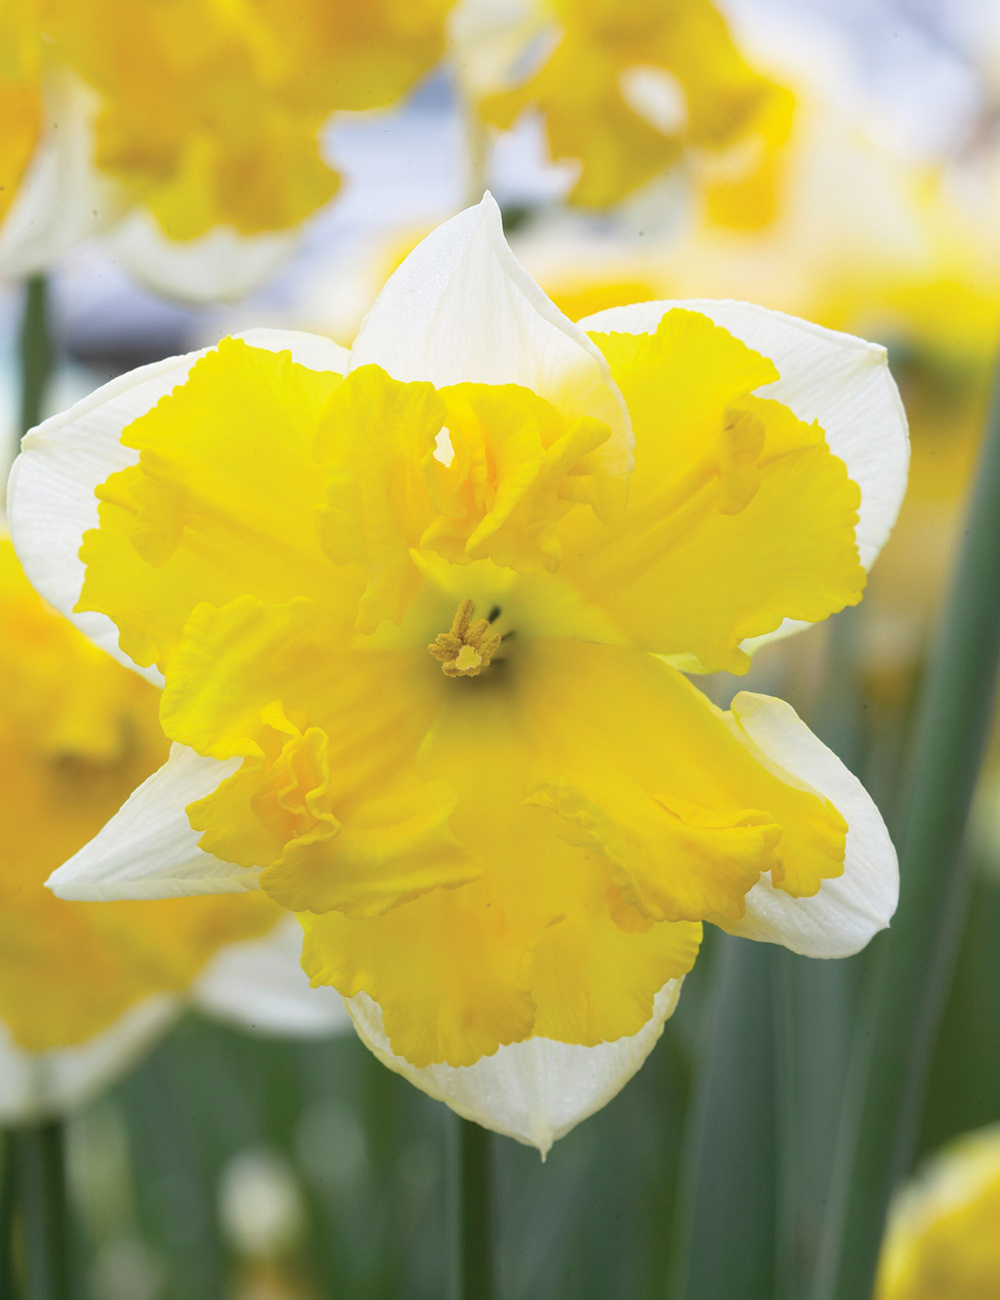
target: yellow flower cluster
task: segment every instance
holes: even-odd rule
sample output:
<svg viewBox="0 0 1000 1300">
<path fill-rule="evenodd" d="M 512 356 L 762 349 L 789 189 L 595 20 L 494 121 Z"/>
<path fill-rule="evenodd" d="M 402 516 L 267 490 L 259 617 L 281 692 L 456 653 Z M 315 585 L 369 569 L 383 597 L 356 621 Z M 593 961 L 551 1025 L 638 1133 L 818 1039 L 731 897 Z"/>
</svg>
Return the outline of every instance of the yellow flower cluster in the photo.
<svg viewBox="0 0 1000 1300">
<path fill-rule="evenodd" d="M 336 192 L 340 180 L 321 154 L 318 131 L 333 111 L 365 109 L 394 103 L 440 56 L 444 48 L 444 20 L 452 0 L 368 0 L 362 4 L 307 0 L 16 0 L 0 16 L 0 111 L 4 125 L 0 154 L 0 218 L 8 207 L 38 143 L 47 81 L 62 74 L 80 79 L 99 97 L 94 160 L 100 172 L 120 182 L 129 200 L 146 206 L 169 237 L 188 241 L 221 224 L 248 235 L 295 226 Z"/>
</svg>

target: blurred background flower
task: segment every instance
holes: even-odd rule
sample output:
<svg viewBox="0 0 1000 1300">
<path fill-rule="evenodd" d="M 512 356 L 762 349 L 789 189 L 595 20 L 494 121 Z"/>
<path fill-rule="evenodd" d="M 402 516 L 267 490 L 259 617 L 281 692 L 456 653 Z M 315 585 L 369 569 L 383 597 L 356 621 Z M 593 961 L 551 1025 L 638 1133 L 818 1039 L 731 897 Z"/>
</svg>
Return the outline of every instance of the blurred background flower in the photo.
<svg viewBox="0 0 1000 1300">
<path fill-rule="evenodd" d="M 0 871 L 0 1124 L 35 1122 L 80 1104 L 127 1070 L 177 1016 L 187 995 L 243 1024 L 285 1032 L 330 1033 L 350 1026 L 341 1004 L 324 990 L 311 990 L 297 963 L 302 940 L 280 928 L 280 910 L 257 895 L 230 899 L 168 900 L 144 911 L 133 905 L 87 908 L 69 907 L 43 887 L 48 873 L 91 837 L 165 757 L 157 716 L 159 691 L 90 646 L 70 624 L 47 608 L 25 579 L 8 540 L 0 537 L 0 816 L 4 829 Z"/>
<path fill-rule="evenodd" d="M 962 1137 L 940 1152 L 895 1199 L 880 1264 L 875 1300 L 974 1300 L 1000 1293 L 1000 1241 L 996 1230 L 1000 1207 L 1000 1129 L 994 1126 Z"/>
</svg>

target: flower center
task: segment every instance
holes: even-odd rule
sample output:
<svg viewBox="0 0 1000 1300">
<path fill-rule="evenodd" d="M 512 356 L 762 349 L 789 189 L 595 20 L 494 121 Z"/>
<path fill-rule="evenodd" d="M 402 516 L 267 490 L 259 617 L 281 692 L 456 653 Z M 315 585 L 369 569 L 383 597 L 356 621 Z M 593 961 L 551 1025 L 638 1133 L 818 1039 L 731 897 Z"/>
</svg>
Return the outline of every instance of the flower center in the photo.
<svg viewBox="0 0 1000 1300">
<path fill-rule="evenodd" d="M 429 653 L 441 663 L 444 674 L 450 677 L 465 676 L 477 676 L 483 668 L 487 667 L 500 645 L 502 636 L 497 632 L 488 636 L 491 620 L 481 619 L 472 624 L 473 601 L 467 597 L 460 604 L 449 632 L 439 634 L 428 648 Z"/>
</svg>

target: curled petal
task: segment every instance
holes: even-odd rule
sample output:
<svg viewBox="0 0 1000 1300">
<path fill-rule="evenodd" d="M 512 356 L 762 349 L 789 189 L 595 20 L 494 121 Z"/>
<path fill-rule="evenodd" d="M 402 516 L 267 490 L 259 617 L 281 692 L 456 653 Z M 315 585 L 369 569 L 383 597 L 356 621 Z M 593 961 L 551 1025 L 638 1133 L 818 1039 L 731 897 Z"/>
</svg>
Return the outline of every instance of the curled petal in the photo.
<svg viewBox="0 0 1000 1300">
<path fill-rule="evenodd" d="M 464 1068 L 441 1064 L 418 1068 L 392 1052 L 383 1028 L 380 1006 L 363 992 L 346 1003 L 362 1040 L 384 1064 L 464 1117 L 528 1145 L 536 1146 L 544 1158 L 554 1142 L 610 1101 L 636 1073 L 659 1039 L 663 1026 L 676 1007 L 683 979 L 670 980 L 655 997 L 651 1019 L 634 1035 L 588 1048 L 538 1037 L 512 1043 Z"/>
<path fill-rule="evenodd" d="M 785 701 L 741 691 L 731 703 L 735 731 L 742 731 L 754 748 L 800 783 L 829 799 L 846 820 L 848 827 L 843 875 L 824 881 L 815 896 L 794 898 L 763 876 L 746 896 L 746 915 L 739 921 L 718 920 L 727 932 L 756 940 L 779 943 L 802 955 L 823 958 L 845 957 L 861 950 L 878 931 L 887 927 L 898 903 L 899 879 L 896 854 L 881 815 L 862 784 L 808 728 Z"/>
</svg>

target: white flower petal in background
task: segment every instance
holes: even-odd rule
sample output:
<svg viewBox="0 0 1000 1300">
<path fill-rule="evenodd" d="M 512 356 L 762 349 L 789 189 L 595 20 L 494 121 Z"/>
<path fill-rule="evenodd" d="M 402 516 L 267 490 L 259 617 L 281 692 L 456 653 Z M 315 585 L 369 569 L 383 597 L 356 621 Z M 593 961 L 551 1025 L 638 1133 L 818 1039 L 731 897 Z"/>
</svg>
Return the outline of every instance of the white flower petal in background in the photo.
<svg viewBox="0 0 1000 1300">
<path fill-rule="evenodd" d="M 313 988 L 301 965 L 303 930 L 293 915 L 283 918 L 269 935 L 226 945 L 218 951 L 192 988 L 195 1001 L 203 1011 L 256 1032 L 301 1037 L 325 1036 L 353 1030 L 342 996 L 328 986 Z"/>
<path fill-rule="evenodd" d="M 301 228 L 246 237 L 231 227 L 216 227 L 197 238 L 185 241 L 172 240 L 165 235 L 152 215 L 146 209 L 134 209 L 107 235 L 106 244 L 110 257 L 121 264 L 136 281 L 165 296 L 197 304 L 229 301 L 243 296 L 273 275 L 292 254 L 301 236 Z"/>
<path fill-rule="evenodd" d="M 212 793 L 224 779 L 238 771 L 242 759 L 219 760 L 203 757 L 185 746 L 174 743 L 167 762 L 136 789 L 116 815 L 86 845 L 52 874 L 46 883 L 58 897 L 71 900 L 151 899 L 249 891 L 258 887 L 259 870 L 224 862 L 198 848 L 200 833 L 191 829 L 185 806 Z"/>
<path fill-rule="evenodd" d="M 182 999 L 166 993 L 151 996 L 132 1006 L 110 1026 L 83 1044 L 40 1052 L 28 1052 L 14 1044 L 5 1025 L 0 1021 L 0 1124 L 7 1125 L 39 1122 L 62 1114 L 91 1100 L 123 1074 L 164 1034 L 180 1013 Z"/>
<path fill-rule="evenodd" d="M 596 453 L 610 491 L 624 503 L 625 478 L 631 468 L 632 436 L 628 412 L 601 353 L 583 331 L 561 313 L 515 259 L 504 239 L 499 208 L 488 193 L 481 203 L 458 214 L 423 240 L 388 280 L 364 322 L 351 351 L 351 369 L 377 363 L 399 381 L 429 381 L 439 387 L 464 382 L 521 384 L 547 399 L 568 417 L 592 416 L 610 426 L 613 436 Z"/>
<path fill-rule="evenodd" d="M 500 1047 L 496 1053 L 464 1068 L 442 1064 L 419 1068 L 393 1053 L 384 1032 L 381 1009 L 367 994 L 361 993 L 346 1002 L 360 1037 L 384 1064 L 434 1098 L 443 1101 L 461 1116 L 540 1150 L 543 1159 L 555 1141 L 610 1101 L 641 1067 L 662 1033 L 663 1026 L 677 1005 L 682 980 L 669 981 L 655 997 L 652 1017 L 636 1035 L 588 1048 L 538 1037 Z"/>
<path fill-rule="evenodd" d="M 781 379 L 758 390 L 758 395 L 783 402 L 804 422 L 820 421 L 832 452 L 845 462 L 850 476 L 861 488 L 862 498 L 856 534 L 861 563 L 869 569 L 893 527 L 906 490 L 909 461 L 909 440 L 906 416 L 882 346 L 752 304 L 723 300 L 698 299 L 644 303 L 607 309 L 579 322 L 589 332 L 654 333 L 665 312 L 676 307 L 701 313 L 774 362 Z"/>
<path fill-rule="evenodd" d="M 96 171 L 93 165 L 94 142 L 93 121 L 100 107 L 99 97 L 67 69 L 53 69 L 43 89 L 42 138 L 13 201 L 0 226 L 0 272 L 8 276 L 26 276 L 46 269 L 77 245 L 116 221 L 127 203 L 120 184 Z"/>
<path fill-rule="evenodd" d="M 821 958 L 846 957 L 861 950 L 877 932 L 887 927 L 898 903 L 899 881 L 897 856 L 880 813 L 859 780 L 841 762 L 806 726 L 787 702 L 742 691 L 732 701 L 734 735 L 758 750 L 796 784 L 828 798 L 848 823 L 844 871 L 840 877 L 823 881 L 815 897 L 796 899 L 772 885 L 766 874 L 746 895 L 746 916 L 738 923 L 718 922 L 727 932 L 754 940 L 779 943 L 802 955 Z"/>
</svg>

